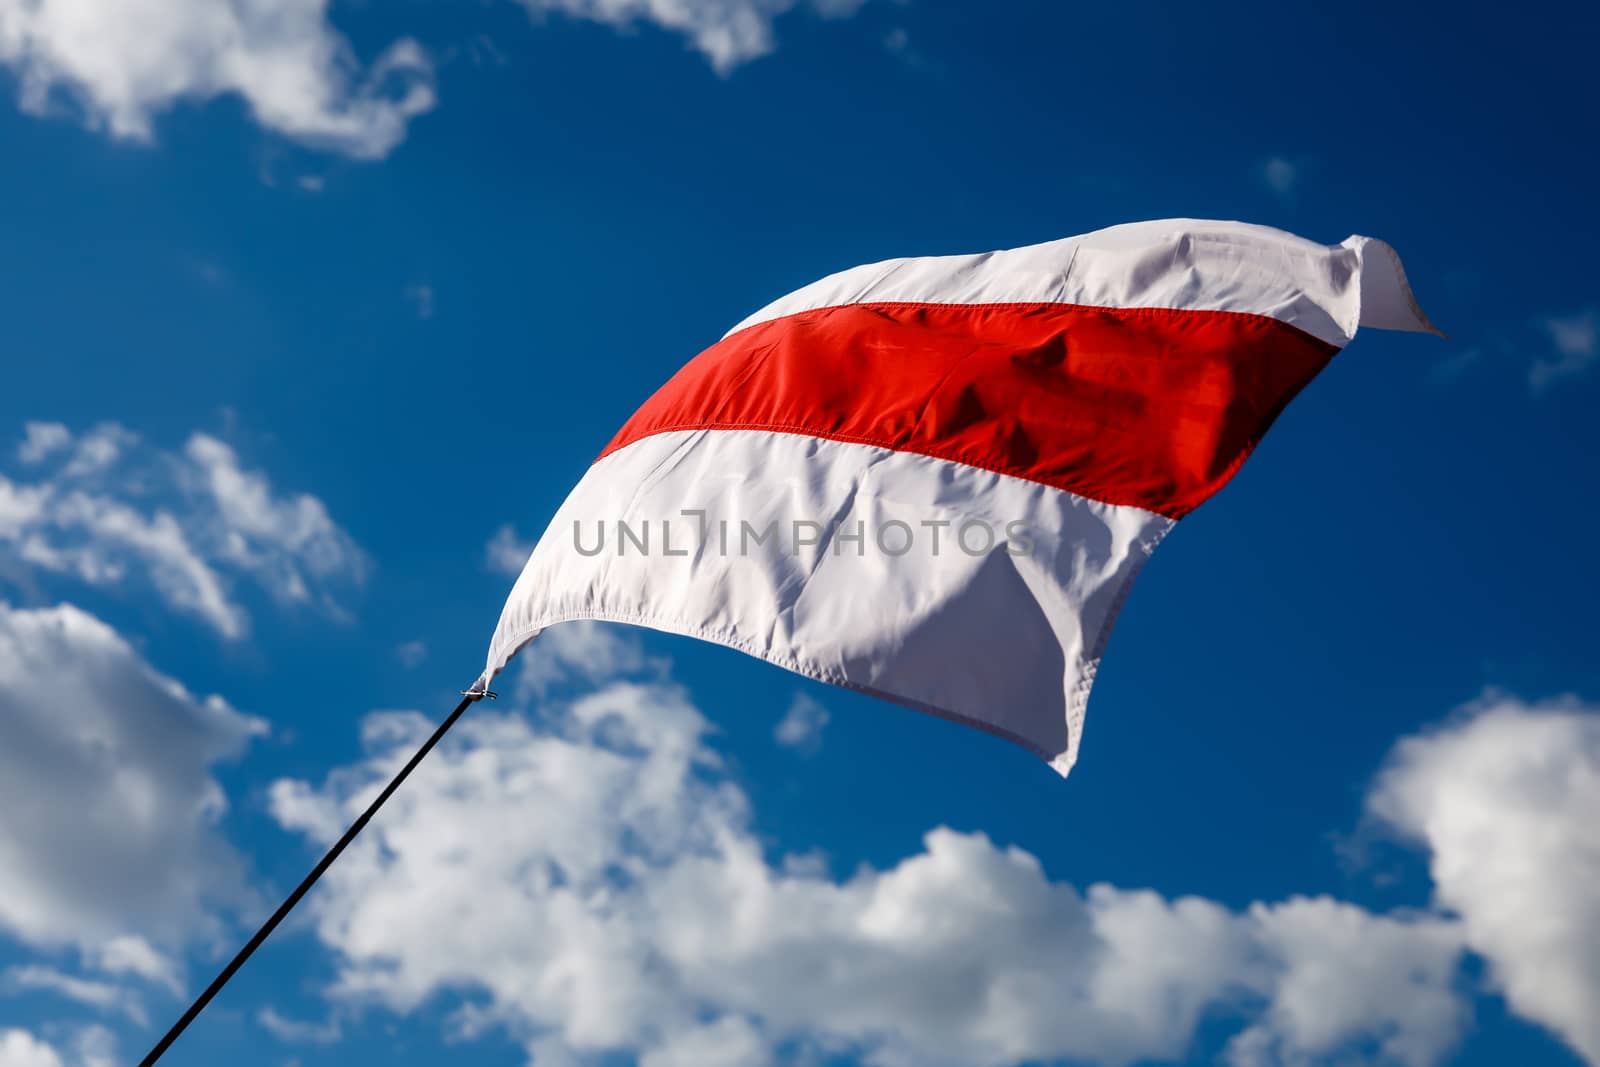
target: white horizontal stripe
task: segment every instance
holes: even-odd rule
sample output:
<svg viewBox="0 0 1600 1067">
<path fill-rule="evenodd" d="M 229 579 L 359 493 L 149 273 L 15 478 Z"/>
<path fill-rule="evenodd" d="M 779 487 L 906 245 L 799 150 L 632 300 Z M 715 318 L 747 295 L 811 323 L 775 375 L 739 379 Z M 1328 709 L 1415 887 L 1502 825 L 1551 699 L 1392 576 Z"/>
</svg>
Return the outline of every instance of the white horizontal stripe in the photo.
<svg viewBox="0 0 1600 1067">
<path fill-rule="evenodd" d="M 1076 757 L 1084 707 L 1106 637 L 1134 576 L 1173 521 L 1139 508 L 1102 504 L 1035 483 L 919 455 L 781 432 L 694 430 L 648 436 L 598 461 L 575 488 L 532 553 L 508 600 L 490 647 L 484 684 L 542 629 L 563 620 L 596 619 L 633 623 L 726 644 L 801 674 L 982 727 L 1027 746 L 1065 774 Z M 820 544 L 794 549 L 794 520 L 822 523 Z M 1001 541 L 1013 522 L 1035 543 L 1030 553 L 1013 555 Z M 617 520 L 648 537 L 648 554 L 618 537 Z M 780 534 L 759 545 L 741 537 L 742 525 Z M 965 549 L 954 540 L 962 524 L 977 520 L 988 527 L 971 526 Z M 985 551 L 984 528 L 997 531 L 996 546 Z M 911 549 L 895 556 L 906 540 L 895 521 L 911 532 Z M 584 555 L 597 546 L 600 522 L 606 525 L 603 551 Z M 860 522 L 866 541 L 850 541 Z M 718 530 L 730 531 L 725 550 Z"/>
<path fill-rule="evenodd" d="M 1176 219 L 1127 224 L 1033 246 L 981 254 L 896 259 L 845 270 L 788 294 L 740 323 L 733 331 L 798 312 L 853 303 L 884 302 L 963 304 L 1051 302 L 1106 307 L 1235 311 L 1273 317 L 1338 347 L 1348 344 L 1359 326 L 1438 333 L 1418 308 L 1395 250 L 1380 240 L 1355 236 L 1328 247 L 1270 227 L 1234 222 Z"/>
</svg>

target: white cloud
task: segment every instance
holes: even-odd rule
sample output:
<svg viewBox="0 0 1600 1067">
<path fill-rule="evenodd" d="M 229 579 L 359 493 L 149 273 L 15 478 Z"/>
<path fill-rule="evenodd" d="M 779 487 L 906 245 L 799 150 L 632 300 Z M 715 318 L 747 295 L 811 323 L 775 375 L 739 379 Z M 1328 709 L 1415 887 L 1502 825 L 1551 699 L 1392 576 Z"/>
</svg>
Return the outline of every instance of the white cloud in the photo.
<svg viewBox="0 0 1600 1067">
<path fill-rule="evenodd" d="M 136 997 L 127 990 L 113 983 L 74 976 L 49 967 L 37 965 L 25 965 L 8 968 L 0 977 L 0 989 L 15 991 L 47 991 L 81 1004 L 107 1011 L 122 1011 L 141 1026 L 147 1022 L 142 1006 Z"/>
<path fill-rule="evenodd" d="M 1600 1060 L 1600 911 L 1600 712 L 1571 700 L 1531 706 L 1512 697 L 1490 695 L 1466 711 L 1459 722 L 1401 743 L 1368 802 L 1376 815 L 1429 849 L 1437 905 L 1459 917 L 1467 944 L 1488 962 L 1512 1009 L 1551 1028 L 1593 1065 Z"/>
<path fill-rule="evenodd" d="M 116 1044 L 115 1038 L 111 1031 L 100 1025 L 91 1025 L 80 1028 L 76 1033 L 74 1039 L 75 1062 L 83 1067 L 117 1067 Z"/>
<path fill-rule="evenodd" d="M 170 990 L 174 996 L 182 996 L 184 990 L 182 976 L 176 963 L 138 936 L 124 935 L 109 939 L 93 947 L 89 954 L 89 962 L 98 970 L 111 975 L 131 975 Z"/>
<path fill-rule="evenodd" d="M 777 17 L 801 6 L 824 18 L 845 18 L 856 13 L 866 0 L 651 0 L 519 0 L 535 19 L 553 14 L 596 22 L 623 29 L 646 23 L 685 37 L 693 48 L 706 57 L 718 72 L 726 73 L 741 64 L 774 51 L 773 23 Z"/>
<path fill-rule="evenodd" d="M 75 453 L 63 472 L 67 477 L 80 478 L 98 474 L 106 470 L 123 457 L 126 451 L 138 443 L 138 437 L 116 423 L 102 423 L 77 440 Z"/>
<path fill-rule="evenodd" d="M 511 524 L 505 524 L 498 528 L 485 547 L 485 564 L 493 572 L 515 577 L 520 573 L 534 547 L 533 542 L 523 540 Z"/>
<path fill-rule="evenodd" d="M 1281 197 L 1287 197 L 1296 189 L 1300 175 L 1300 168 L 1293 162 L 1281 156 L 1272 156 L 1262 165 L 1261 176 L 1271 190 Z"/>
<path fill-rule="evenodd" d="M 1570 316 L 1545 318 L 1540 324 L 1548 336 L 1555 351 L 1555 357 L 1536 361 L 1530 371 L 1530 383 L 1535 391 L 1542 390 L 1558 380 L 1583 374 L 1600 356 L 1600 312 L 1589 309 Z"/>
<path fill-rule="evenodd" d="M 338 1042 L 342 1035 L 342 1028 L 335 1017 L 321 1023 L 316 1023 L 285 1017 L 269 1005 L 257 1013 L 257 1023 L 281 1041 L 291 1044 L 331 1045 Z"/>
<path fill-rule="evenodd" d="M 0 0 L 0 63 L 12 67 L 20 83 L 20 107 L 40 115 L 70 103 L 88 125 L 124 140 L 149 141 L 156 116 L 180 103 L 237 95 L 262 127 L 302 143 L 359 158 L 381 158 L 403 139 L 409 120 L 434 106 L 433 77 L 428 57 L 414 39 L 397 39 L 363 71 L 348 43 L 327 21 L 328 0 L 126 0 L 108 5 L 97 0 Z"/>
<path fill-rule="evenodd" d="M 215 830 L 227 802 L 211 771 L 213 764 L 236 755 L 267 728 L 262 721 L 238 713 L 219 697 L 199 699 L 152 667 L 108 625 L 72 606 L 20 611 L 0 603 L 0 809 L 8 813 L 0 823 L 0 930 L 37 948 L 79 947 L 89 964 L 110 973 L 135 975 L 170 986 L 176 984 L 177 966 L 146 939 L 174 947 L 216 931 L 213 907 L 237 905 L 244 898 L 240 861 Z"/>
<path fill-rule="evenodd" d="M 662 678 L 671 665 L 667 659 L 647 656 L 639 639 L 626 625 L 577 620 L 548 627 L 519 654 L 521 669 L 515 686 L 514 699 L 521 702 L 544 697 L 558 685 L 578 682 L 599 683 L 619 678 L 643 675 Z"/>
<path fill-rule="evenodd" d="M 773 733 L 778 743 L 785 746 L 810 751 L 816 749 L 820 743 L 821 734 L 830 719 L 828 711 L 818 702 L 803 694 L 797 694 Z"/>
<path fill-rule="evenodd" d="M 209 538 L 222 556 L 262 577 L 264 585 L 285 600 L 307 600 L 310 596 L 306 578 L 321 579 L 347 575 L 359 581 L 366 569 L 366 560 L 344 531 L 332 521 L 323 502 L 308 494 L 277 497 L 264 474 L 240 469 L 234 449 L 215 438 L 197 433 L 190 437 L 184 451 L 216 510 Z"/>
<path fill-rule="evenodd" d="M 364 555 L 314 496 L 276 494 L 264 475 L 241 468 L 232 447 L 204 434 L 194 434 L 180 454 L 154 448 L 117 424 L 104 424 L 75 439 L 66 430 L 30 431 L 22 447 L 33 482 L 16 482 L 0 473 L 0 543 L 11 542 L 16 560 L 38 570 L 63 575 L 94 586 L 120 585 L 136 573 L 147 579 L 172 609 L 201 618 L 226 639 L 242 638 L 248 628 L 248 614 L 232 595 L 232 577 L 248 577 L 282 604 L 311 603 L 335 616 L 342 613 L 327 587 L 360 583 L 368 566 Z M 48 439 L 48 449 L 33 447 Z"/>
<path fill-rule="evenodd" d="M 118 501 L 77 490 L 51 493 L 52 505 L 41 524 L 18 538 L 20 559 L 46 570 L 68 573 L 91 585 L 120 583 L 127 574 L 126 555 L 145 565 L 156 589 L 174 609 L 199 616 L 226 638 L 240 638 L 247 628 L 247 614 L 229 600 L 222 578 L 199 553 L 174 514 L 161 509 L 146 515 Z"/>
<path fill-rule="evenodd" d="M 658 1067 L 694 1062 L 760 1064 L 791 1043 L 826 1050 L 852 1049 L 880 1067 L 997 1064 L 1064 1059 L 1119 1064 L 1184 1055 L 1202 1019 L 1234 1018 L 1241 1030 L 1228 1051 L 1237 1067 L 1331 1059 L 1357 1049 L 1408 1067 L 1436 1064 L 1456 1043 L 1469 1018 L 1458 983 L 1459 937 L 1451 920 L 1431 915 L 1375 915 L 1328 899 L 1297 899 L 1236 911 L 1205 900 L 1051 881 L 1029 853 L 940 827 L 927 834 L 921 850 L 896 864 L 836 880 L 814 861 L 772 856 L 749 826 L 748 801 L 705 740 L 710 725 L 672 684 L 614 683 L 535 723 L 518 715 L 482 714 L 464 721 L 328 876 L 312 906 L 319 938 L 337 954 L 335 997 L 407 1012 L 443 993 L 469 997 L 453 1020 L 462 1036 L 501 1026 L 541 1062 L 587 1062 L 617 1051 Z M 383 712 L 366 721 L 367 760 L 334 773 L 323 786 L 279 781 L 270 792 L 276 819 L 320 843 L 332 838 L 432 727 L 420 715 Z"/>
<path fill-rule="evenodd" d="M 0 537 L 17 541 L 25 528 L 39 520 L 50 494 L 47 487 L 18 485 L 0 476 Z"/>
<path fill-rule="evenodd" d="M 1366 1043 L 1374 1048 L 1373 1061 L 1418 1067 L 1438 1061 L 1441 1052 L 1454 1046 L 1471 1015 L 1458 989 L 1457 972 L 1461 949 L 1459 929 L 1448 919 L 1424 916 L 1376 916 L 1356 906 L 1325 898 L 1297 899 L 1276 907 L 1252 906 L 1251 916 L 1263 941 L 1274 946 L 1281 967 L 1264 1021 L 1248 1028 L 1230 1042 L 1227 1059 L 1236 1067 L 1276 1067 L 1324 1060 L 1327 1054 Z"/>
<path fill-rule="evenodd" d="M 0 1030 L 0 1067 L 65 1067 L 65 1062 L 54 1047 L 21 1029 L 11 1028 Z"/>
<path fill-rule="evenodd" d="M 381 159 L 404 139 L 410 121 L 436 106 L 433 61 L 412 37 L 398 38 L 365 66 L 328 18 L 329 0 L 125 0 L 109 6 L 97 0 L 0 0 L 0 65 L 11 68 L 19 83 L 19 106 L 30 114 L 72 113 L 88 126 L 125 141 L 150 142 L 157 117 L 181 104 L 232 96 L 242 101 L 260 127 L 302 144 L 360 159 Z M 599 23 L 624 31 L 646 24 L 682 36 L 721 73 L 774 50 L 774 20 L 798 8 L 827 19 L 853 16 L 865 0 L 518 0 L 535 20 L 555 15 Z M 300 186 L 314 192 L 321 182 L 314 177 Z M 480 54 L 481 35 L 471 51 Z"/>
<path fill-rule="evenodd" d="M 17 451 L 18 459 L 24 464 L 38 463 L 52 453 L 68 446 L 71 441 L 71 434 L 65 425 L 55 422 L 28 421 L 25 425 L 25 437 Z"/>
<path fill-rule="evenodd" d="M 14 1028 L 0 1029 L 0 1067 L 114 1067 L 115 1042 L 112 1034 L 102 1026 L 86 1026 L 78 1029 L 72 1037 L 71 1051 L 64 1055 L 60 1049 L 24 1030 Z"/>
<path fill-rule="evenodd" d="M 742 1017 L 726 1015 L 706 1024 L 686 1026 L 638 1058 L 638 1067 L 762 1067 L 774 1061 L 768 1041 L 756 1026 Z"/>
</svg>

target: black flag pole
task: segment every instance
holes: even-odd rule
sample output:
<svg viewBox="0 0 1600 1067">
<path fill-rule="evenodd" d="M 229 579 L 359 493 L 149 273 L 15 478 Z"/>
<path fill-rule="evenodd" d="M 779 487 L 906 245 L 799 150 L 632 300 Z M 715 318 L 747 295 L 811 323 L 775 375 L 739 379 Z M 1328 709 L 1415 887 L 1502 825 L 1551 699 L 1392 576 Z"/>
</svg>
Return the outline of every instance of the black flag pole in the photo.
<svg viewBox="0 0 1600 1067">
<path fill-rule="evenodd" d="M 138 1067 L 152 1067 L 284 919 L 347 847 L 360 833 L 376 813 L 472 704 L 486 696 L 493 699 L 495 694 L 484 689 L 464 691 L 462 700 L 386 786 L 264 923 L 141 1061 Z"/>
</svg>

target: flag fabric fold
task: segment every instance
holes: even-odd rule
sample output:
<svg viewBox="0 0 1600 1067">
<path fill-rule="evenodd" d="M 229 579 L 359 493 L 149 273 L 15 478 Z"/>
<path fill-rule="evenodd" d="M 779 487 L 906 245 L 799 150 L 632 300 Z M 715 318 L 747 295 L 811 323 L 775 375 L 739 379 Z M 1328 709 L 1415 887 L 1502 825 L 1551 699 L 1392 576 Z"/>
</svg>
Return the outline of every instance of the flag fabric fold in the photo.
<svg viewBox="0 0 1600 1067">
<path fill-rule="evenodd" d="M 988 730 L 1028 748 L 1065 775 L 1077 757 L 1087 698 L 1112 625 L 1140 567 L 1174 524 L 1226 484 L 1285 406 L 1362 327 L 1437 333 L 1418 307 L 1392 247 L 1362 236 L 1329 247 L 1260 225 L 1168 219 L 1122 226 L 1039 245 L 978 255 L 900 259 L 848 269 L 791 293 L 750 317 L 681 369 L 623 426 L 561 506 L 515 583 L 492 639 L 481 687 L 545 627 L 577 618 L 631 623 L 720 643 L 813 678 Z"/>
</svg>

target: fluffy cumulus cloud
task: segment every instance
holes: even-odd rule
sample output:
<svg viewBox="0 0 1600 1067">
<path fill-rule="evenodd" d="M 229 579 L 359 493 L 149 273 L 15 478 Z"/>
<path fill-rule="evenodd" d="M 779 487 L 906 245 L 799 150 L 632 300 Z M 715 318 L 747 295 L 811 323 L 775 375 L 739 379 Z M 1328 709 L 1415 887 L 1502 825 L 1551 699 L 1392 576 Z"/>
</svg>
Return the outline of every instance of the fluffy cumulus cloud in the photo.
<svg viewBox="0 0 1600 1067">
<path fill-rule="evenodd" d="M 180 452 L 157 449 L 117 424 L 104 424 L 78 436 L 56 423 L 30 423 L 16 453 L 15 479 L 0 472 L 0 541 L 26 569 L 0 567 L 0 578 L 29 583 L 41 570 L 96 586 L 119 586 L 136 579 L 148 582 L 171 608 L 201 619 L 224 638 L 241 638 L 248 630 L 249 616 L 233 593 L 240 580 L 249 581 L 285 605 L 308 605 L 340 615 L 334 591 L 361 582 L 368 565 L 363 554 L 315 496 L 278 494 L 263 474 L 244 468 L 230 445 L 205 434 L 194 434 Z"/>
<path fill-rule="evenodd" d="M 1294 898 L 1235 910 L 1204 899 L 1098 885 L 1082 889 L 1050 879 L 1034 856 L 976 834 L 936 828 L 900 863 L 836 878 L 812 858 L 770 855 L 751 828 L 748 798 L 709 744 L 707 720 L 671 681 L 614 681 L 542 714 L 475 714 L 424 766 L 326 880 L 313 907 L 317 934 L 338 960 L 333 999 L 407 1012 L 443 993 L 462 996 L 451 1025 L 463 1037 L 495 1029 L 524 1044 L 533 1063 L 596 1062 L 620 1052 L 648 1065 L 769 1062 L 798 1049 L 849 1050 L 882 1067 L 1073 1060 L 1113 1064 L 1179 1057 L 1192 1049 L 1201 1020 L 1234 1020 L 1224 1056 L 1235 1067 L 1320 1062 L 1350 1056 L 1411 1067 L 1440 1063 L 1471 1024 L 1462 921 L 1447 912 L 1377 914 L 1330 898 Z M 269 794 L 276 819 L 318 845 L 330 841 L 431 728 L 420 715 L 388 712 L 369 716 L 363 732 L 369 756 L 320 782 L 278 781 Z M 440 929 L 449 929 L 450 951 L 438 952 Z"/>
<path fill-rule="evenodd" d="M 78 1029 L 64 1046 L 53 1044 L 28 1031 L 16 1028 L 0 1029 L 0 1067 L 114 1067 L 115 1044 L 112 1034 L 101 1026 L 86 1026 Z"/>
<path fill-rule="evenodd" d="M 54 1047 L 24 1030 L 13 1028 L 0 1031 L 0 1067 L 64 1067 L 64 1061 Z"/>
<path fill-rule="evenodd" d="M 292 139 L 359 158 L 383 157 L 404 137 L 409 120 L 434 106 L 431 64 L 419 43 L 406 37 L 395 42 L 363 68 L 348 43 L 328 22 L 328 0 L 122 0 L 111 5 L 95 0 L 0 0 L 0 61 L 16 74 L 23 110 L 40 114 L 60 108 L 75 111 L 90 125 L 129 140 L 149 140 L 156 116 L 179 102 L 231 96 L 241 99 L 261 126 Z"/>
<path fill-rule="evenodd" d="M 1370 799 L 1374 813 L 1428 848 L 1438 906 L 1459 916 L 1466 943 L 1489 962 L 1491 974 L 1513 1010 L 1552 1029 L 1592 1065 L 1600 1060 L 1600 893 L 1600 713 L 1570 700 L 1533 706 L 1511 697 L 1490 696 L 1467 710 L 1459 722 L 1400 744 Z"/>
<path fill-rule="evenodd" d="M 72 606 L 20 611 L 0 602 L 0 811 L 0 932 L 41 950 L 75 952 L 82 966 L 103 976 L 178 991 L 182 981 L 170 950 L 216 933 L 215 909 L 246 900 L 240 861 L 215 828 L 228 803 L 212 772 L 213 765 L 236 755 L 267 727 L 216 697 L 200 698 L 152 667 L 106 624 Z M 81 1002 L 115 1000 L 105 984 L 31 965 L 5 973 L 6 984 L 53 991 Z"/>
<path fill-rule="evenodd" d="M 436 104 L 433 64 L 423 46 L 410 37 L 400 37 L 365 64 L 329 19 L 329 0 L 85 0 L 0 0 L 0 64 L 13 71 L 22 109 L 33 114 L 69 113 L 121 140 L 149 141 L 158 115 L 179 104 L 229 97 L 241 100 L 259 126 L 303 144 L 361 159 L 382 158 L 404 139 L 410 121 Z M 865 0 L 518 0 L 535 19 L 555 15 L 595 22 L 624 30 L 647 24 L 682 36 L 721 73 L 774 50 L 774 20 L 798 7 L 828 19 L 852 16 Z"/>
<path fill-rule="evenodd" d="M 522 702 L 545 697 L 555 687 L 577 683 L 596 683 L 621 676 L 644 675 L 665 678 L 671 663 L 664 658 L 647 656 L 637 636 L 630 628 L 587 620 L 579 620 L 548 628 L 520 653 L 520 669 L 515 686 L 515 699 Z"/>
<path fill-rule="evenodd" d="M 854 14 L 866 0 L 519 0 L 536 18 L 554 14 L 593 21 L 624 29 L 646 23 L 683 36 L 695 50 L 703 54 L 717 71 L 725 73 L 742 63 L 772 52 L 775 46 L 773 24 L 777 17 L 801 6 L 825 18 L 843 18 Z"/>
<path fill-rule="evenodd" d="M 935 827 L 899 862 L 838 875 L 815 856 L 778 855 L 753 831 L 749 798 L 710 740 L 715 731 L 687 695 L 622 629 L 572 625 L 549 632 L 539 712 L 477 709 L 416 773 L 308 900 L 315 935 L 334 955 L 330 1015 L 305 1021 L 259 1006 L 257 1024 L 287 1044 L 336 1044 L 350 1010 L 408 1011 L 446 999 L 453 1036 L 507 1035 L 539 1066 L 635 1060 L 644 1067 L 755 1065 L 847 1052 L 879 1067 L 1016 1064 L 1060 1060 L 1118 1065 L 1192 1055 L 1204 1029 L 1229 1067 L 1355 1062 L 1425 1067 L 1443 1063 L 1472 1027 L 1470 953 L 1513 1011 L 1552 1030 L 1589 1062 L 1600 1064 L 1600 1036 L 1590 1007 L 1600 1000 L 1600 829 L 1600 712 L 1571 700 L 1537 705 L 1491 695 L 1436 729 L 1399 743 L 1367 795 L 1372 818 L 1428 855 L 1436 900 L 1429 908 L 1381 913 L 1321 895 L 1230 907 L 1205 898 L 1052 880 L 1032 854 L 976 834 Z M 266 725 L 162 675 L 106 625 L 72 606 L 21 611 L 0 605 L 0 808 L 15 815 L 0 822 L 0 931 L 48 956 L 0 971 L 0 990 L 50 994 L 117 1017 L 145 1019 L 144 996 L 184 989 L 178 958 L 244 898 L 240 860 L 217 831 L 226 803 L 213 768 L 241 752 Z M 271 815 L 315 850 L 333 839 L 433 728 L 415 712 L 375 712 L 362 724 L 366 756 L 319 781 L 279 780 L 267 791 Z M 0 1066 L 102 1067 L 113 1052 L 106 1029 L 0 1031 Z M 251 530 L 300 529 L 295 515 L 238 486 L 222 488 Z M 32 462 L 115 464 L 71 438 Z M 220 451 L 195 468 L 235 470 Z"/>
<path fill-rule="evenodd" d="M 1253 905 L 1250 916 L 1263 938 L 1275 947 L 1283 963 L 1264 1020 L 1246 1029 L 1229 1042 L 1227 1060 L 1235 1067 L 1272 1067 L 1322 1061 L 1326 1053 L 1346 1046 L 1359 1046 L 1369 1062 L 1420 1065 L 1433 1063 L 1455 1043 L 1468 1017 L 1455 976 L 1462 948 L 1456 923 L 1432 916 L 1376 916 L 1357 906 L 1324 898 L 1294 900 L 1276 907 Z"/>
</svg>

